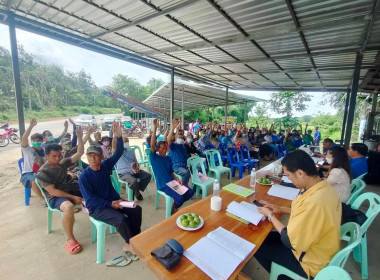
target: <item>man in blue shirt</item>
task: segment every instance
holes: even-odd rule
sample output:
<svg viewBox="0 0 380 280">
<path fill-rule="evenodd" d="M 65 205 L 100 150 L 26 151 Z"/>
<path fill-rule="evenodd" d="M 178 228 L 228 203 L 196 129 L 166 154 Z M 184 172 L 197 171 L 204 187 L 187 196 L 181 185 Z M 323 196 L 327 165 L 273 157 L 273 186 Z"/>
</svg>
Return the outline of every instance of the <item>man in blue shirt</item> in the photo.
<svg viewBox="0 0 380 280">
<path fill-rule="evenodd" d="M 180 128 L 180 122 L 174 118 L 171 125 L 169 134 L 167 138 L 170 151 L 170 156 L 172 160 L 172 165 L 173 169 L 176 174 L 181 176 L 184 185 L 188 185 L 190 177 L 190 172 L 187 166 L 187 162 L 188 156 L 186 148 L 184 144 L 184 132 Z M 174 128 L 176 128 L 176 133 L 174 137 Z"/>
<path fill-rule="evenodd" d="M 129 239 L 141 232 L 141 219 L 142 209 L 138 205 L 134 208 L 125 208 L 119 204 L 123 201 L 114 188 L 111 182 L 110 175 L 112 169 L 123 153 L 123 145 L 122 134 L 120 124 L 115 122 L 112 127 L 114 138 L 117 138 L 116 143 L 116 151 L 112 156 L 104 160 L 102 150 L 99 146 L 94 145 L 89 147 L 86 152 L 88 160 L 90 166 L 82 172 L 79 179 L 80 189 L 86 202 L 86 207 L 88 208 L 90 216 L 98 220 L 102 221 L 115 227 L 126 243 L 122 250 L 133 254 L 133 251 L 129 244 Z"/>
<path fill-rule="evenodd" d="M 314 142 L 316 146 L 319 146 L 319 144 L 321 140 L 321 132 L 319 131 L 319 127 L 317 126 L 315 127 L 314 138 Z"/>
<path fill-rule="evenodd" d="M 354 179 L 366 173 L 368 173 L 368 168 L 366 156 L 368 153 L 368 148 L 365 144 L 359 143 L 352 143 L 348 151 L 348 155 L 351 159 L 350 158 L 350 163 L 351 169 L 353 176 Z"/>
<path fill-rule="evenodd" d="M 140 192 L 145 190 L 151 179 L 151 175 L 147 172 L 139 169 L 139 165 L 135 155 L 135 151 L 129 148 L 129 140 L 127 136 L 123 134 L 122 140 L 123 138 L 123 153 L 117 163 L 117 171 L 121 179 L 128 182 L 129 186 L 133 191 L 135 197 L 139 200 L 143 200 L 143 197 Z M 112 140 L 112 149 L 115 153 L 116 147 L 116 141 Z M 136 180 L 139 179 L 139 181 Z"/>
<path fill-rule="evenodd" d="M 292 138 L 293 145 L 296 147 L 294 148 L 298 148 L 303 145 L 303 141 L 301 136 L 297 133 L 295 133 L 293 135 L 293 140 Z"/>
<path fill-rule="evenodd" d="M 182 182 L 175 174 L 172 165 L 172 158 L 166 155 L 167 151 L 167 143 L 164 141 L 159 141 L 156 147 L 156 132 L 158 124 L 157 118 L 153 122 L 154 126 L 154 129 L 151 140 L 151 148 L 150 159 L 153 171 L 155 175 L 157 189 L 162 191 L 174 199 L 174 202 L 172 208 L 172 214 L 178 211 L 178 208 L 181 207 L 184 202 L 188 200 L 194 195 L 194 191 L 190 188 L 182 195 L 178 193 L 166 184 L 174 180 L 178 182 L 182 186 Z"/>
</svg>

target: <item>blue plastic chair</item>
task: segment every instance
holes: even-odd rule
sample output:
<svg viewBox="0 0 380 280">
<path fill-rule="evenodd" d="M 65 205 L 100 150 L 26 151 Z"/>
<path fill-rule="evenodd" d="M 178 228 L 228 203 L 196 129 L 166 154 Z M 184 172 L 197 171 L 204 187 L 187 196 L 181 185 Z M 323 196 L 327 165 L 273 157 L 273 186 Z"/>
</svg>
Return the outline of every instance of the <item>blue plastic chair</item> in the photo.
<svg viewBox="0 0 380 280">
<path fill-rule="evenodd" d="M 286 149 L 284 145 L 283 144 L 279 144 L 277 145 L 278 149 L 278 159 L 279 159 L 285 156 L 286 154 Z"/>
<path fill-rule="evenodd" d="M 228 164 L 231 169 L 232 167 L 232 177 L 235 177 L 235 172 L 237 167 L 239 170 L 239 179 L 241 179 L 242 178 L 246 168 L 248 168 L 248 171 L 250 171 L 250 164 L 248 163 L 241 162 L 239 158 L 239 154 L 236 148 L 232 147 L 230 147 L 227 149 L 228 153 Z"/>
<path fill-rule="evenodd" d="M 364 202 L 368 201 L 369 205 L 367 210 L 365 214 L 367 216 L 367 220 L 364 223 L 360 228 L 361 240 L 360 245 L 355 249 L 353 254 L 355 261 L 361 263 L 361 273 L 362 279 L 368 279 L 368 266 L 367 243 L 367 237 L 366 233 L 369 227 L 380 211 L 380 196 L 374 193 L 368 192 L 362 194 L 352 203 L 351 207 L 354 209 L 359 209 Z"/>
<path fill-rule="evenodd" d="M 44 192 L 38 181 L 37 177 L 35 180 L 35 182 L 36 184 L 40 190 L 44 198 L 48 208 L 48 224 L 47 232 L 48 234 L 51 233 L 52 225 L 52 218 L 53 212 L 59 212 L 63 217 L 63 212 L 57 209 L 51 207 L 47 198 L 46 197 Z"/>
<path fill-rule="evenodd" d="M 337 253 L 335 255 L 326 267 L 338 267 L 343 268 L 350 254 L 354 249 L 356 247 L 360 244 L 361 237 L 360 232 L 360 228 L 358 224 L 351 222 L 341 225 L 341 239 L 348 242 L 346 247 L 342 249 Z M 270 274 L 270 280 L 277 280 L 280 275 L 285 275 L 292 279 L 299 280 L 306 280 L 306 278 L 301 277 L 296 273 L 274 262 L 272 262 Z M 321 279 L 326 279 L 325 277 Z M 349 238 L 346 237 L 349 236 Z"/>
<path fill-rule="evenodd" d="M 30 202 L 31 192 L 31 187 L 29 188 L 25 188 L 24 193 L 25 191 L 25 206 L 29 206 Z M 18 165 L 21 176 L 22 174 L 24 160 L 24 158 L 20 158 L 18 161 Z"/>
<path fill-rule="evenodd" d="M 243 163 L 247 163 L 250 164 L 250 169 L 254 168 L 255 166 L 256 163 L 257 165 L 257 169 L 255 170 L 259 170 L 260 168 L 260 164 L 259 160 L 253 159 L 251 158 L 248 147 L 244 145 L 242 146 L 240 146 L 240 150 L 241 160 Z"/>
<path fill-rule="evenodd" d="M 98 220 L 90 216 L 89 216 L 91 223 L 91 239 L 92 243 L 97 242 L 97 258 L 96 263 L 99 264 L 103 262 L 104 258 L 105 238 L 105 232 L 107 227 L 109 227 L 109 233 L 112 234 L 116 232 L 116 229 L 112 226 L 108 224 Z"/>
</svg>

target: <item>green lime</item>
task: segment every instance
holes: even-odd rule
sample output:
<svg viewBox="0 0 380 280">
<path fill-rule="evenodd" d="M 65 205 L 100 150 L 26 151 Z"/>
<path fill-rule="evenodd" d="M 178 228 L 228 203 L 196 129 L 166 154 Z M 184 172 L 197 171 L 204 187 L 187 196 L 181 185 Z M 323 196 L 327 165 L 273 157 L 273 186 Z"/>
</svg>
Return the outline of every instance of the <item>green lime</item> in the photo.
<svg viewBox="0 0 380 280">
<path fill-rule="evenodd" d="M 199 217 L 195 217 L 194 220 L 194 221 L 198 226 L 200 224 L 200 220 Z"/>
<path fill-rule="evenodd" d="M 264 178 L 260 178 L 259 181 L 259 183 L 264 183 Z"/>
<path fill-rule="evenodd" d="M 187 219 L 183 219 L 181 222 L 182 226 L 187 227 L 189 226 L 189 221 Z"/>
<path fill-rule="evenodd" d="M 194 217 L 192 216 L 190 216 L 187 218 L 189 221 L 193 221 L 194 219 Z"/>
<path fill-rule="evenodd" d="M 199 218 L 199 215 L 197 214 L 193 214 L 194 218 Z"/>
<path fill-rule="evenodd" d="M 182 215 L 180 218 L 181 221 L 185 219 L 187 219 L 187 215 Z"/>
<path fill-rule="evenodd" d="M 197 223 L 196 225 L 195 221 L 190 221 L 189 223 L 189 227 L 192 228 L 193 228 L 197 227 Z"/>
</svg>

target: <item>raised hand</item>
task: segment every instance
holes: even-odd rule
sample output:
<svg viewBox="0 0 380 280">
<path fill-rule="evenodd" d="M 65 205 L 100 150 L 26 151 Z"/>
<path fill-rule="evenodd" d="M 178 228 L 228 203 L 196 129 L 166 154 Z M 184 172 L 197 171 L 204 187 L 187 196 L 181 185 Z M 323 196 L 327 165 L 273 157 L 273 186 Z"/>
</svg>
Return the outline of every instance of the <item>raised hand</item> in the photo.
<svg viewBox="0 0 380 280">
<path fill-rule="evenodd" d="M 83 128 L 81 126 L 77 126 L 76 128 L 76 132 L 78 139 L 83 139 Z"/>
<path fill-rule="evenodd" d="M 122 136 L 122 133 L 121 126 L 119 122 L 114 122 L 112 126 L 112 129 L 114 136 L 118 138 Z"/>
<path fill-rule="evenodd" d="M 64 126 L 66 130 L 68 127 L 68 122 L 67 119 L 64 123 Z"/>
<path fill-rule="evenodd" d="M 157 128 L 158 126 L 158 120 L 156 117 L 153 121 L 154 128 Z"/>
<path fill-rule="evenodd" d="M 91 125 L 87 131 L 87 134 L 91 134 L 95 132 L 96 128 L 97 127 L 92 126 Z"/>
<path fill-rule="evenodd" d="M 30 127 L 35 127 L 37 124 L 37 119 L 36 118 L 32 118 L 30 121 Z"/>
</svg>

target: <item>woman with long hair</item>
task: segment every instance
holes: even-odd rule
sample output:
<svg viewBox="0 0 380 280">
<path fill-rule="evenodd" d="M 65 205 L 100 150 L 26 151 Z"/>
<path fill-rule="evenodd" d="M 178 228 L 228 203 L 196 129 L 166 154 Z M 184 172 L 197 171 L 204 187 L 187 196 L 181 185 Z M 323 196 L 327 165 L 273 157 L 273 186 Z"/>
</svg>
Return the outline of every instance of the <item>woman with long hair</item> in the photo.
<svg viewBox="0 0 380 280">
<path fill-rule="evenodd" d="M 337 192 L 340 198 L 341 202 L 347 202 L 351 194 L 351 188 L 350 184 L 352 177 L 351 169 L 349 160 L 347 152 L 343 147 L 338 146 L 334 146 L 327 151 L 326 160 L 329 165 L 330 164 L 329 172 L 325 173 L 328 175 L 327 180 L 330 184 Z"/>
</svg>

